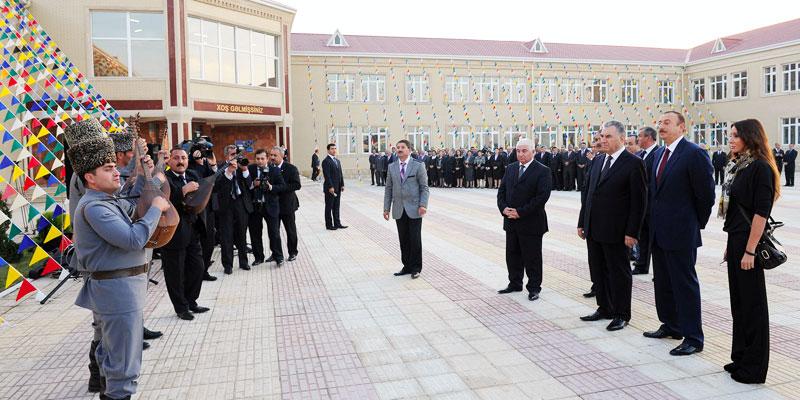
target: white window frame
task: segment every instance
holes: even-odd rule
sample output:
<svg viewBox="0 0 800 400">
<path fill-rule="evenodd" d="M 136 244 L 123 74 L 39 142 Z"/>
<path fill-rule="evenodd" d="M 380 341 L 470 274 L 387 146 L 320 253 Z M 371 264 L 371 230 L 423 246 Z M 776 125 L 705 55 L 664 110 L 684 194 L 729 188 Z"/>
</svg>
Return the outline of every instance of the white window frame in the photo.
<svg viewBox="0 0 800 400">
<path fill-rule="evenodd" d="M 638 136 L 639 126 L 637 125 L 625 125 L 626 135 L 627 136 Z"/>
<path fill-rule="evenodd" d="M 558 99 L 558 84 L 556 78 L 540 78 L 533 83 L 534 95 L 534 103 L 556 103 Z"/>
<path fill-rule="evenodd" d="M 704 122 L 699 124 L 692 125 L 692 141 L 696 144 L 700 145 L 701 144 L 708 144 L 707 130 L 707 126 Z"/>
<path fill-rule="evenodd" d="M 727 75 L 723 74 L 709 77 L 709 81 L 711 88 L 711 100 L 716 101 L 722 101 L 727 99 Z"/>
<path fill-rule="evenodd" d="M 559 87 L 560 87 L 560 91 L 559 95 L 563 104 L 578 104 L 583 103 L 583 80 L 578 78 L 566 78 L 561 80 Z"/>
<path fill-rule="evenodd" d="M 492 149 L 498 146 L 501 140 L 501 134 L 497 126 L 486 126 L 480 128 L 476 130 L 475 140 L 470 142 L 471 146 L 473 146 L 479 149 L 483 149 L 485 147 Z"/>
<path fill-rule="evenodd" d="M 517 125 L 513 126 L 509 126 L 503 133 L 502 142 L 502 146 L 506 149 L 510 149 L 515 148 L 516 145 L 521 138 L 528 138 L 528 131 L 527 126 L 523 125 Z M 496 148 L 500 146 L 495 146 Z"/>
<path fill-rule="evenodd" d="M 359 144 L 356 140 L 356 132 L 354 128 L 349 126 L 337 126 L 332 128 L 332 131 L 329 138 L 329 142 L 336 144 L 339 154 L 346 155 L 356 154 L 359 152 L 358 147 Z"/>
<path fill-rule="evenodd" d="M 637 104 L 639 97 L 639 92 L 638 81 L 635 79 L 624 79 L 621 81 L 622 95 L 622 102 L 625 104 Z"/>
<path fill-rule="evenodd" d="M 781 137 L 783 145 L 796 144 L 800 144 L 800 116 L 796 117 L 786 117 L 781 119 L 781 130 L 782 134 Z"/>
<path fill-rule="evenodd" d="M 96 40 L 125 40 L 126 44 L 127 58 L 127 63 L 126 67 L 128 71 L 128 78 L 133 77 L 133 64 L 132 45 L 133 41 L 158 41 L 162 42 L 162 50 L 165 57 L 167 54 L 166 37 L 159 38 L 132 38 L 131 33 L 131 13 L 140 14 L 157 14 L 161 16 L 165 35 L 166 36 L 167 28 L 163 13 L 158 11 L 154 12 L 148 11 L 125 11 L 103 10 L 93 10 L 90 12 L 114 13 L 125 14 L 126 26 L 125 30 L 126 32 L 126 37 L 116 37 L 94 36 L 94 32 L 92 32 L 91 40 L 92 44 Z M 127 78 L 122 76 L 96 76 L 94 73 L 94 63 L 92 59 L 91 76 L 104 79 Z M 166 68 L 161 75 L 155 76 L 136 77 L 138 78 L 165 78 L 167 74 Z M 91 29 L 91 22 L 90 23 L 90 31 Z"/>
<path fill-rule="evenodd" d="M 742 72 L 732 73 L 732 98 L 746 98 L 748 95 L 748 84 L 747 71 L 740 71 Z"/>
<path fill-rule="evenodd" d="M 473 103 L 498 103 L 500 96 L 500 81 L 498 77 L 481 76 L 483 77 L 477 77 L 472 79 L 472 91 L 473 95 L 470 102 Z"/>
<path fill-rule="evenodd" d="M 420 150 L 428 151 L 430 148 L 430 139 L 431 131 L 429 126 L 417 126 L 412 128 L 407 134 L 407 138 L 412 145 L 413 151 L 416 152 Z"/>
<path fill-rule="evenodd" d="M 789 92 L 800 91 L 800 62 L 793 63 L 782 64 L 783 88 L 783 92 Z"/>
<path fill-rule="evenodd" d="M 607 80 L 603 79 L 591 79 L 586 82 L 584 86 L 584 102 L 589 103 L 607 103 L 608 84 Z"/>
<path fill-rule="evenodd" d="M 384 103 L 386 98 L 386 79 L 385 75 L 375 74 L 366 74 L 361 76 L 361 101 L 364 103 Z"/>
<path fill-rule="evenodd" d="M 506 77 L 501 86 L 501 101 L 506 104 L 523 104 L 527 103 L 527 80 L 523 77 Z"/>
<path fill-rule="evenodd" d="M 705 78 L 699 78 L 692 81 L 692 103 L 705 103 Z"/>
<path fill-rule="evenodd" d="M 573 146 L 579 144 L 581 135 L 583 131 L 583 126 L 565 125 L 561 129 L 561 137 L 564 142 L 562 146 L 566 148 L 568 145 L 572 144 Z M 563 138 L 566 136 L 566 139 Z"/>
<path fill-rule="evenodd" d="M 662 104 L 674 104 L 675 81 L 668 79 L 664 80 L 658 80 L 657 83 L 658 93 L 658 97 L 656 102 Z"/>
<path fill-rule="evenodd" d="M 533 135 L 535 142 L 539 145 L 545 145 L 548 149 L 554 144 L 552 141 L 554 137 L 557 138 L 557 126 L 543 125 L 538 125 L 534 127 Z M 546 145 L 542 139 L 546 136 L 548 142 Z"/>
<path fill-rule="evenodd" d="M 326 76 L 327 99 L 329 103 L 353 102 L 355 97 L 355 79 L 353 74 L 343 73 L 328 73 Z"/>
<path fill-rule="evenodd" d="M 714 123 L 708 124 L 709 128 L 708 130 L 711 142 L 710 145 L 714 147 L 728 144 L 728 122 L 718 122 Z"/>
<path fill-rule="evenodd" d="M 406 102 L 411 103 L 430 103 L 430 89 L 427 75 L 408 75 L 406 78 Z"/>
<path fill-rule="evenodd" d="M 471 98 L 470 85 L 470 80 L 468 77 L 454 76 L 449 76 L 445 78 L 445 93 L 447 97 L 447 103 L 468 103 L 472 101 L 464 101 Z"/>
<path fill-rule="evenodd" d="M 467 126 L 458 126 L 448 133 L 450 144 L 450 148 L 455 150 L 462 149 L 468 149 L 470 142 L 470 128 Z"/>
<path fill-rule="evenodd" d="M 370 126 L 361 128 L 361 150 L 362 154 L 371 154 L 373 143 L 372 138 L 376 139 L 377 152 L 387 152 L 388 147 L 388 129 L 385 127 L 375 127 Z M 364 148 L 365 144 L 368 148 Z"/>
<path fill-rule="evenodd" d="M 763 93 L 766 95 L 774 94 L 778 92 L 778 79 L 777 66 L 771 65 L 763 68 L 764 78 L 763 85 L 764 89 Z"/>
</svg>

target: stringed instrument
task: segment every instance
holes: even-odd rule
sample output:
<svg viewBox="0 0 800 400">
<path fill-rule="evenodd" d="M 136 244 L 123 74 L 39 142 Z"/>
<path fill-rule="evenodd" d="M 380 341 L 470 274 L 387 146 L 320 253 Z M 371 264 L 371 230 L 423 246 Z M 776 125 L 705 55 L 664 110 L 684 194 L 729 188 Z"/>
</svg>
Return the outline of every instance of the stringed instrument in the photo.
<svg viewBox="0 0 800 400">
<path fill-rule="evenodd" d="M 138 143 L 139 135 L 138 123 L 140 122 L 138 113 L 131 121 L 134 137 L 134 160 L 138 161 L 136 180 L 143 179 L 144 183 L 136 207 L 136 215 L 140 217 L 146 214 L 152 204 L 153 199 L 157 197 L 164 197 L 169 203 L 169 184 L 165 181 L 157 178 L 153 180 L 153 175 L 146 166 L 143 157 L 142 150 Z M 177 228 L 180 221 L 180 217 L 174 206 L 170 203 L 170 208 L 163 212 L 160 218 L 156 229 L 147 242 L 145 248 L 158 248 L 167 244 L 173 236 Z M 163 174 L 164 168 L 164 162 L 163 157 L 160 157 L 153 172 Z M 165 136 L 166 131 L 162 134 Z"/>
</svg>

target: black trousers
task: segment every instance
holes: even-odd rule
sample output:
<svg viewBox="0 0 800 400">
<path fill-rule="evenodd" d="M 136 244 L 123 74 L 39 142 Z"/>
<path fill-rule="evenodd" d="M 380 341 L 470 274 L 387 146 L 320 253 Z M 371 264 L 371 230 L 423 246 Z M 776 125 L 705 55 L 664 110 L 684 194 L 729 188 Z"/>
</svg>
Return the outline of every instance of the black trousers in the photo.
<svg viewBox="0 0 800 400">
<path fill-rule="evenodd" d="M 725 172 L 724 168 L 714 168 L 715 183 L 716 185 L 720 185 L 724 183 L 725 179 Z"/>
<path fill-rule="evenodd" d="M 731 359 L 739 370 L 736 374 L 751 381 L 761 383 L 765 381 L 768 369 L 770 345 L 769 334 L 769 317 L 764 270 L 757 266 L 750 270 L 742 270 L 740 263 L 744 253 L 750 231 L 741 232 L 729 233 L 727 243 L 727 261 L 731 308 L 733 320 L 733 330 Z"/>
<path fill-rule="evenodd" d="M 568 191 L 575 190 L 575 175 L 573 169 L 570 167 L 565 167 L 562 172 L 563 177 L 562 188 L 563 190 Z"/>
<path fill-rule="evenodd" d="M 176 313 L 186 312 L 191 307 L 197 306 L 196 301 L 200 293 L 205 269 L 199 236 L 194 232 L 190 241 L 185 249 L 162 249 L 163 271 L 168 294 Z"/>
<path fill-rule="evenodd" d="M 199 238 L 202 249 L 202 256 L 204 264 L 204 274 L 207 274 L 212 261 L 213 252 L 216 244 L 216 217 L 214 213 L 208 210 L 207 215 L 207 221 L 206 234 L 199 235 Z"/>
<path fill-rule="evenodd" d="M 217 211 L 218 219 L 218 229 L 221 245 L 221 259 L 224 269 L 228 271 L 232 269 L 233 261 L 233 247 L 236 246 L 239 263 L 239 267 L 244 267 L 248 264 L 247 260 L 246 237 L 248 225 L 248 214 L 245 209 L 243 199 L 239 197 Z"/>
<path fill-rule="evenodd" d="M 254 204 L 254 212 L 249 215 L 248 224 L 253 254 L 256 261 L 263 261 L 265 258 L 263 240 L 263 222 L 266 222 L 269 242 L 269 248 L 271 252 L 271 256 L 277 261 L 283 261 L 284 258 L 282 248 L 280 233 L 280 217 L 277 215 L 269 215 L 260 204 Z"/>
<path fill-rule="evenodd" d="M 371 167 L 370 170 L 371 181 L 371 185 L 375 185 L 376 183 L 375 181 L 376 171 L 375 169 Z"/>
<path fill-rule="evenodd" d="M 379 170 L 376 170 L 375 172 L 375 176 L 376 184 L 379 186 L 383 186 L 385 183 L 385 177 L 383 172 Z"/>
<path fill-rule="evenodd" d="M 576 171 L 577 187 L 578 190 L 583 190 L 583 187 L 585 179 L 585 175 L 586 167 L 584 166 L 583 168 L 579 167 L 576 167 Z"/>
<path fill-rule="evenodd" d="M 598 279 L 596 275 L 596 270 L 592 266 L 592 260 L 589 254 L 589 246 L 590 246 L 588 238 L 586 239 L 587 251 L 587 265 L 589 266 L 590 280 L 592 284 L 590 290 L 592 292 L 596 293 L 597 287 L 596 283 Z"/>
<path fill-rule="evenodd" d="M 401 260 L 403 265 L 402 272 L 413 273 L 417 273 L 421 272 L 422 266 L 422 249 L 421 234 L 422 218 L 411 219 L 404 210 L 401 218 L 396 220 L 401 252 Z"/>
<path fill-rule="evenodd" d="M 639 256 L 636 262 L 636 266 L 640 269 L 645 271 L 645 273 L 649 273 L 650 268 L 651 252 L 651 248 L 649 240 L 649 222 L 647 217 L 645 216 L 642 226 L 640 236 L 639 243 Z"/>
<path fill-rule="evenodd" d="M 795 165 L 789 165 L 788 163 L 785 169 L 785 173 L 786 185 L 789 186 L 794 186 Z"/>
<path fill-rule="evenodd" d="M 288 253 L 290 256 L 298 254 L 298 241 L 296 224 L 295 215 L 295 211 L 290 213 L 280 215 L 280 221 L 283 225 L 286 232 L 287 240 Z"/>
<path fill-rule="evenodd" d="M 326 228 L 331 228 L 341 226 L 340 217 L 340 208 L 341 192 L 335 193 L 335 195 L 325 190 L 325 220 Z"/>
<path fill-rule="evenodd" d="M 527 290 L 532 293 L 541 291 L 542 275 L 542 235 L 520 235 L 515 231 L 506 231 L 506 259 L 509 283 L 509 287 L 522 289 L 524 275 L 527 274 L 528 278 Z"/>
<path fill-rule="evenodd" d="M 558 170 L 552 170 L 551 172 L 552 174 L 553 190 L 563 190 L 563 180 L 562 171 Z"/>
<path fill-rule="evenodd" d="M 620 318 L 628 322 L 631 317 L 632 276 L 628 258 L 628 247 L 623 243 L 603 243 L 587 238 L 588 251 L 590 260 L 590 269 L 594 269 L 596 299 L 600 313 L 613 318 Z"/>
<path fill-rule="evenodd" d="M 312 170 L 312 174 L 311 179 L 314 181 L 316 181 L 318 176 L 319 176 L 320 170 L 320 168 L 318 167 L 313 167 Z"/>
<path fill-rule="evenodd" d="M 675 251 L 662 249 L 655 240 L 651 245 L 653 261 L 653 274 L 656 306 L 658 318 L 667 329 L 681 334 L 686 342 L 696 346 L 702 346 L 704 342 L 701 318 L 701 304 L 699 283 L 695 269 L 696 255 L 696 248 Z"/>
</svg>

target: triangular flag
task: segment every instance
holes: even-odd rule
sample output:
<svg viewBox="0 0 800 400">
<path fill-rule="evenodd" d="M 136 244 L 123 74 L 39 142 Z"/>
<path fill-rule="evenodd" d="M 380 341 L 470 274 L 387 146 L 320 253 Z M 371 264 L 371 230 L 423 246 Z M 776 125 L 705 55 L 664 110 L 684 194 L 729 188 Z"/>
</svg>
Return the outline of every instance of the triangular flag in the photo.
<svg viewBox="0 0 800 400">
<path fill-rule="evenodd" d="M 7 168 L 15 164 L 7 157 L 3 157 L 2 161 L 0 161 L 0 170 Z"/>
<path fill-rule="evenodd" d="M 5 286 L 5 288 L 7 288 L 22 276 L 13 266 L 9 265 L 9 270 L 8 268 Z"/>
<path fill-rule="evenodd" d="M 2 267 L 8 265 L 8 264 L 1 256 L 0 258 L 0 267 Z"/>
<path fill-rule="evenodd" d="M 42 260 L 46 258 L 48 258 L 48 256 L 47 252 L 42 249 L 41 247 L 37 246 L 31 259 L 29 263 L 29 266 L 31 266 Z"/>
<path fill-rule="evenodd" d="M 1 212 L 0 213 L 0 225 L 1 225 L 7 221 L 9 221 L 10 220 L 8 216 L 5 213 Z M 0 263 L 0 266 L 2 266 L 5 264 Z M 0 261 L 2 261 L 2 259 L 0 256 Z"/>
<path fill-rule="evenodd" d="M 63 268 L 62 269 L 58 278 L 59 281 L 63 281 L 64 279 L 68 278 L 70 274 L 68 270 Z"/>
<path fill-rule="evenodd" d="M 66 186 L 63 184 L 59 184 L 54 195 L 55 196 L 57 197 L 58 196 L 61 194 L 66 192 Z"/>
<path fill-rule="evenodd" d="M 65 236 L 62 236 L 61 242 L 59 246 L 59 251 L 63 252 L 72 242 Z"/>
<path fill-rule="evenodd" d="M 45 265 L 44 269 L 42 271 L 42 276 L 46 275 L 55 271 L 56 271 L 62 267 L 52 258 L 49 258 Z"/>
<path fill-rule="evenodd" d="M 44 241 L 44 243 L 48 243 L 52 240 L 61 236 L 61 231 L 58 230 L 55 226 L 51 226 L 49 231 Z"/>
<path fill-rule="evenodd" d="M 42 142 L 35 136 L 30 136 L 30 138 L 28 141 L 27 146 L 29 147 Z"/>
<path fill-rule="evenodd" d="M 20 167 L 15 165 L 13 171 L 12 176 L 12 180 L 16 180 L 21 176 L 25 173 L 24 172 Z"/>
<path fill-rule="evenodd" d="M 56 204 L 56 203 L 55 199 L 54 199 L 48 195 L 47 197 L 46 195 L 46 205 L 45 210 L 49 210 L 52 206 L 52 205 Z M 52 218 L 56 218 L 55 214 Z"/>
<path fill-rule="evenodd" d="M 12 185 L 8 184 L 5 189 L 1 198 L 0 199 L 4 201 L 8 199 L 11 196 L 17 194 L 16 190 L 14 189 Z"/>
<path fill-rule="evenodd" d="M 17 301 L 21 300 L 24 296 L 32 292 L 37 291 L 37 289 L 26 279 L 24 279 L 18 293 L 16 300 Z"/>
<path fill-rule="evenodd" d="M 26 149 L 22 149 L 18 155 L 16 161 L 21 161 L 32 156 L 32 154 Z M 21 146 L 18 141 L 15 141 L 13 146 L 12 144 L 12 153 L 14 150 L 14 145 L 17 145 L 21 147 L 18 148 L 22 148 Z"/>
<path fill-rule="evenodd" d="M 13 239 L 14 238 L 19 234 L 21 233 L 21 231 L 19 227 L 12 223 L 10 226 L 9 231 L 8 237 Z"/>
<path fill-rule="evenodd" d="M 24 251 L 32 247 L 36 246 L 35 242 L 28 236 L 24 235 L 22 240 L 19 246 L 18 251 L 20 254 Z"/>
<path fill-rule="evenodd" d="M 29 208 L 28 222 L 31 222 L 36 216 L 40 215 L 40 214 L 39 210 L 34 207 L 33 205 L 29 205 Z"/>
<path fill-rule="evenodd" d="M 66 230 L 66 228 L 70 226 L 70 214 L 66 213 L 65 215 L 64 213 L 64 217 L 62 225 L 62 229 Z"/>
<path fill-rule="evenodd" d="M 35 179 L 39 179 L 49 174 L 50 174 L 50 172 L 45 166 L 41 166 L 38 171 L 35 177 Z"/>
<path fill-rule="evenodd" d="M 32 194 L 32 200 L 35 200 L 46 194 L 45 190 L 41 187 L 40 186 L 36 186 Z"/>
<path fill-rule="evenodd" d="M 36 186 L 36 184 L 30 177 L 26 176 L 24 182 L 23 187 L 23 191 L 26 191 L 30 188 L 34 186 Z"/>
</svg>

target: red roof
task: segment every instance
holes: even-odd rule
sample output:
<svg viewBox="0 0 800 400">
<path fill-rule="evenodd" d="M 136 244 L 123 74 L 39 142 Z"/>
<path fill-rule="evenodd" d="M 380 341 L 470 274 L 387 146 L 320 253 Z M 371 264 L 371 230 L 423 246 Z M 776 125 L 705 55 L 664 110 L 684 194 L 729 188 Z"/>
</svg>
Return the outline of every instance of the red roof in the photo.
<svg viewBox="0 0 800 400">
<path fill-rule="evenodd" d="M 800 18 L 792 21 L 786 22 L 723 38 L 727 51 L 711 55 L 715 40 L 691 49 L 673 49 L 641 47 L 552 43 L 544 42 L 548 53 L 533 53 L 529 51 L 533 42 L 461 39 L 344 35 L 349 47 L 328 47 L 327 43 L 331 35 L 321 34 L 292 33 L 292 53 L 319 53 L 349 55 L 391 55 L 445 57 L 464 57 L 537 60 L 544 61 L 555 59 L 613 61 L 682 64 L 687 61 L 693 61 L 800 39 Z"/>
</svg>

